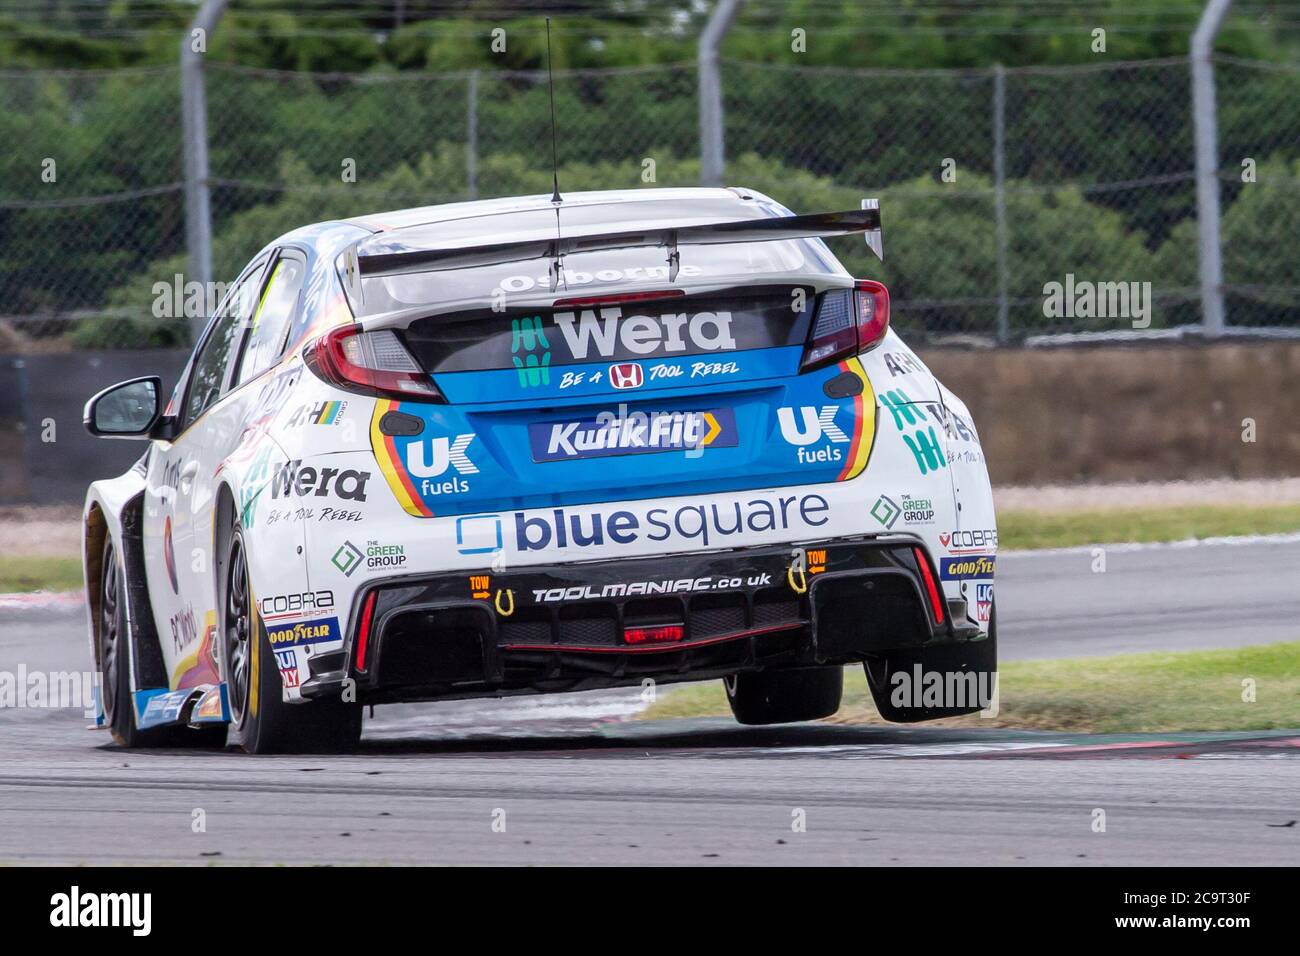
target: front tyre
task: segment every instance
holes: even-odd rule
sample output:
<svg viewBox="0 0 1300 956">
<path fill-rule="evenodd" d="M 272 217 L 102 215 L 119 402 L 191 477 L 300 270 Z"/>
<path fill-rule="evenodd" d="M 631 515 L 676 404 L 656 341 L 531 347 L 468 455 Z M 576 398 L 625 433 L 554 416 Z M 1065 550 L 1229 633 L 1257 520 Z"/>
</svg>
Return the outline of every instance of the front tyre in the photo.
<svg viewBox="0 0 1300 956">
<path fill-rule="evenodd" d="M 132 696 L 131 675 L 133 650 L 127 613 L 127 589 L 116 546 L 110 534 L 105 540 L 101 564 L 99 615 L 96 631 L 97 655 L 101 676 L 101 703 L 105 723 L 116 743 L 125 748 L 194 747 L 219 748 L 225 745 L 226 731 L 225 726 L 207 727 L 196 730 L 183 726 L 168 726 L 146 729 L 137 728 Z"/>
<path fill-rule="evenodd" d="M 362 716 L 360 705 L 339 700 L 320 700 L 296 704 L 284 702 L 282 682 L 263 622 L 257 612 L 249 578 L 247 541 L 237 521 L 230 535 L 221 584 L 221 606 L 222 649 L 232 715 L 231 738 L 249 754 L 298 753 L 335 753 L 350 750 L 360 742 Z"/>
<path fill-rule="evenodd" d="M 732 675 L 723 681 L 729 703 L 736 720 L 745 725 L 763 725 L 814 720 L 833 715 L 840 707 L 843 684 L 843 667 L 832 666 L 740 673 Z"/>
</svg>

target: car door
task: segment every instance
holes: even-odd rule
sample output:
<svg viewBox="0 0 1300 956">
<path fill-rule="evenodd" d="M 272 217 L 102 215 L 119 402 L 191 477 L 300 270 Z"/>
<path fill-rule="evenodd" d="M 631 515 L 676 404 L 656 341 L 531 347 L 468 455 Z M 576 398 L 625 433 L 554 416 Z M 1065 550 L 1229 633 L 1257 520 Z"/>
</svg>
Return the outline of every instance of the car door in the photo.
<svg viewBox="0 0 1300 956">
<path fill-rule="evenodd" d="M 211 467 L 206 459 L 204 434 L 208 411 L 228 388 L 230 376 L 267 259 L 261 256 L 248 267 L 224 299 L 191 360 L 187 379 L 178 390 L 177 431 L 172 440 L 155 442 L 148 466 L 143 533 L 146 576 L 162 649 L 172 689 L 215 680 L 213 653 L 200 653 L 206 636 L 209 648 L 215 620 L 210 549 L 206 546 L 211 506 L 207 483 L 199 479 Z"/>
<path fill-rule="evenodd" d="M 242 332 L 228 374 L 228 388 L 206 412 L 202 430 L 202 458 L 205 465 L 195 477 L 195 504 L 204 511 L 200 547 L 212 550 L 216 534 L 214 510 L 222 483 L 229 483 L 241 510 L 255 486 L 252 476 L 261 474 L 283 462 L 283 453 L 268 431 L 303 370 L 300 365 L 288 370 L 275 370 L 284 353 L 291 325 L 299 309 L 307 261 L 300 251 L 282 248 L 271 254 L 260 279 L 243 299 L 241 315 Z M 254 581 L 264 580 L 258 556 L 268 558 L 277 569 L 291 575 L 295 564 L 300 564 L 302 528 L 290 524 L 280 528 L 255 528 L 256 544 L 249 551 L 250 573 Z M 218 596 L 216 575 L 207 575 L 205 597 L 215 612 Z M 248 517 L 243 521 L 246 532 L 252 527 Z"/>
<path fill-rule="evenodd" d="M 248 308 L 243 318 L 244 330 L 230 370 L 230 387 L 208 412 L 203 431 L 204 458 L 208 465 L 197 479 L 202 487 L 198 491 L 205 500 L 215 497 L 223 466 L 237 463 L 272 444 L 265 431 L 282 405 L 299 372 L 268 374 L 283 356 L 291 325 L 299 310 L 306 273 L 306 258 L 295 249 L 280 249 L 270 256 L 264 280 L 247 299 Z"/>
</svg>

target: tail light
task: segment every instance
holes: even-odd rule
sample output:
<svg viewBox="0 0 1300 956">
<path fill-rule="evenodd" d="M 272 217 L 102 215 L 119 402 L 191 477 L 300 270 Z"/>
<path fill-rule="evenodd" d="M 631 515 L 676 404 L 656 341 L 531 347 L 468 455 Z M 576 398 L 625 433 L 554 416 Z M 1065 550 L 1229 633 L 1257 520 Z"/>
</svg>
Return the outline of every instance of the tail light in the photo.
<svg viewBox="0 0 1300 956">
<path fill-rule="evenodd" d="M 881 283 L 870 280 L 856 280 L 853 290 L 836 290 L 822 294 L 810 337 L 800 367 L 801 372 L 813 370 L 875 346 L 882 340 L 889 327 L 890 303 L 888 289 Z"/>
<path fill-rule="evenodd" d="M 367 668 L 368 645 L 377 591 L 371 591 L 367 596 L 364 602 L 359 624 L 356 649 L 356 668 L 358 672 L 364 673 Z"/>
<path fill-rule="evenodd" d="M 313 342 L 304 352 L 304 361 L 316 375 L 338 388 L 370 395 L 379 394 L 411 400 L 444 401 L 443 397 L 428 374 L 424 372 L 392 330 L 363 331 L 359 325 L 348 325 L 331 330 Z"/>
<path fill-rule="evenodd" d="M 624 639 L 627 644 L 668 643 L 680 642 L 684 637 L 684 626 L 680 624 L 625 628 L 624 633 Z"/>
<path fill-rule="evenodd" d="M 914 547 L 914 555 L 919 567 L 936 625 L 943 625 L 945 617 L 942 597 L 936 584 L 928 559 L 921 548 Z"/>
</svg>

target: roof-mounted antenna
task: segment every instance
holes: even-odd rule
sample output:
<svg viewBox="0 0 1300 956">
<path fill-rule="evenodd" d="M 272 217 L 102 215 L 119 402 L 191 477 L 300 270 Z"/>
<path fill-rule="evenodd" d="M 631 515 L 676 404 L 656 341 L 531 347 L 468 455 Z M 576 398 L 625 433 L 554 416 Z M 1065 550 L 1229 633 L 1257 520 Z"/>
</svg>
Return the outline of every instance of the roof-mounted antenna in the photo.
<svg viewBox="0 0 1300 956">
<path fill-rule="evenodd" d="M 557 131 L 555 113 L 550 31 L 550 18 L 546 17 L 546 22 L 548 89 L 549 87 L 551 120 L 553 171 L 553 195 L 551 201 L 557 204 L 562 202 L 558 184 Z"/>
<path fill-rule="evenodd" d="M 551 292 L 555 292 L 563 278 L 563 256 L 560 249 L 562 239 L 560 224 L 560 210 L 562 199 L 558 185 L 557 130 L 555 115 L 554 96 L 550 33 L 550 18 L 546 17 L 546 22 L 548 86 L 550 98 L 552 144 L 553 194 L 551 198 L 556 214 L 556 239 L 555 250 L 549 270 L 549 283 Z"/>
</svg>

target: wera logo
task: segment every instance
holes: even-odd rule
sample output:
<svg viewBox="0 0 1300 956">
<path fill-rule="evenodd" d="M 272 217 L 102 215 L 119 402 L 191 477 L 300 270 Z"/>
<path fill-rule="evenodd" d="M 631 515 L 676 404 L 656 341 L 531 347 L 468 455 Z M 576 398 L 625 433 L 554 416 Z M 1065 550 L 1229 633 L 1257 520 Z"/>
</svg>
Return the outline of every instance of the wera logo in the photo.
<svg viewBox="0 0 1300 956">
<path fill-rule="evenodd" d="M 551 358 L 550 346 L 543 329 L 541 316 L 513 319 L 511 345 L 512 361 L 517 371 L 520 387 L 532 387 L 549 384 L 549 369 Z"/>
<path fill-rule="evenodd" d="M 279 466 L 272 480 L 272 497 L 276 499 L 293 495 L 300 497 L 312 496 L 321 497 L 332 495 L 340 499 L 360 501 L 366 501 L 366 485 L 370 477 L 370 472 L 348 469 L 301 467 L 301 460 L 290 460 Z"/>
<path fill-rule="evenodd" d="M 640 315 L 623 316 L 621 307 L 601 308 L 599 320 L 593 310 L 582 311 L 579 317 L 571 312 L 554 314 L 554 320 L 572 357 L 579 361 L 585 360 L 594 349 L 595 356 L 611 358 L 618 354 L 622 356 L 645 356 L 654 354 L 691 353 L 736 349 L 736 342 L 731 332 L 732 316 L 731 312 L 667 313 L 658 316 Z"/>
<path fill-rule="evenodd" d="M 51 898 L 50 925 L 56 927 L 74 928 L 83 927 L 130 927 L 136 937 L 151 935 L 151 893 L 82 893 L 75 884 L 68 893 L 56 893 Z"/>
<path fill-rule="evenodd" d="M 913 455 L 921 475 L 946 467 L 945 456 L 933 426 L 924 425 L 928 420 L 921 405 L 913 403 L 910 397 L 901 389 L 883 391 L 880 396 L 882 403 L 892 414 L 895 426 L 902 433 L 902 438 Z M 910 426 L 918 426 L 913 434 L 907 434 Z"/>
</svg>

